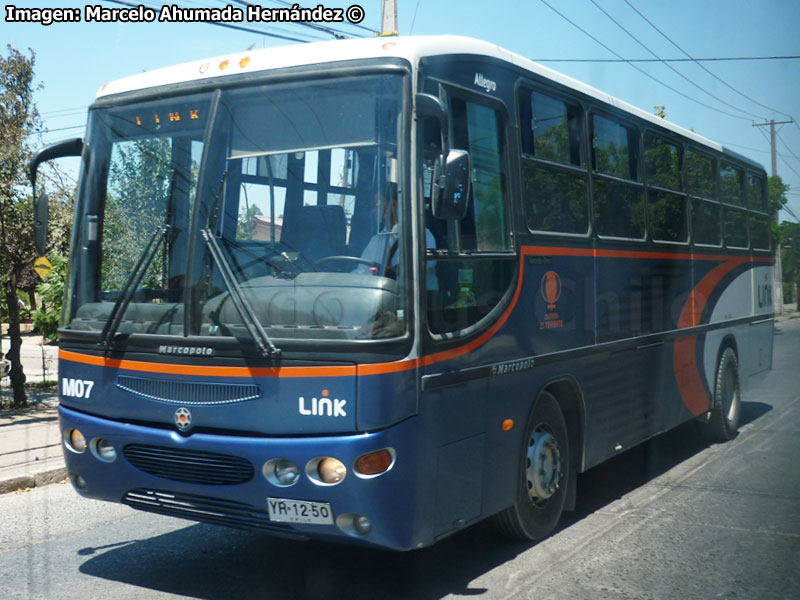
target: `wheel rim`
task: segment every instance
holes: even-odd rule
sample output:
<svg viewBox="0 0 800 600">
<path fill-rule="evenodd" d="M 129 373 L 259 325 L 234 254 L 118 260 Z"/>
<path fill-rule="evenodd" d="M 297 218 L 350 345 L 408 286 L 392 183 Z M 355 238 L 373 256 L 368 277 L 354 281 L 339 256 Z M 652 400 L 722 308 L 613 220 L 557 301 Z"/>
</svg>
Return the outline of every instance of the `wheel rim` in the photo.
<svg viewBox="0 0 800 600">
<path fill-rule="evenodd" d="M 534 431 L 529 441 L 527 453 L 527 462 L 526 477 L 529 497 L 535 505 L 546 501 L 554 495 L 559 488 L 561 476 L 561 467 L 560 452 L 557 440 L 550 432 L 540 428 Z"/>
<path fill-rule="evenodd" d="M 722 398 L 723 404 L 723 413 L 728 421 L 732 421 L 735 417 L 738 409 L 738 397 L 739 391 L 736 382 L 735 374 L 731 368 L 727 368 L 725 373 Z"/>
</svg>

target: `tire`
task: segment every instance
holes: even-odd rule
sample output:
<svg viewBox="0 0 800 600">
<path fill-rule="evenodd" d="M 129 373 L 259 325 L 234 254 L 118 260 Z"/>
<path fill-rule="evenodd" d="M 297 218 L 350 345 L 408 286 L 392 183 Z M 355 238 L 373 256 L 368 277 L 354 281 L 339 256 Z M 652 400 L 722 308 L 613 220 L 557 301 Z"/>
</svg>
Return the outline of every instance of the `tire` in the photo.
<svg viewBox="0 0 800 600">
<path fill-rule="evenodd" d="M 554 530 L 559 521 L 565 502 L 569 477 L 569 448 L 567 427 L 558 402 L 552 394 L 544 391 L 537 400 L 528 419 L 520 455 L 514 504 L 494 517 L 495 525 L 505 534 L 515 539 L 538 540 L 545 538 Z M 539 469 L 533 469 L 537 464 Z"/>
<path fill-rule="evenodd" d="M 723 442 L 731 440 L 737 435 L 741 409 L 740 389 L 738 363 L 735 352 L 728 346 L 723 352 L 719 362 L 716 377 L 712 409 L 708 421 L 707 426 L 709 437 L 714 441 Z"/>
</svg>

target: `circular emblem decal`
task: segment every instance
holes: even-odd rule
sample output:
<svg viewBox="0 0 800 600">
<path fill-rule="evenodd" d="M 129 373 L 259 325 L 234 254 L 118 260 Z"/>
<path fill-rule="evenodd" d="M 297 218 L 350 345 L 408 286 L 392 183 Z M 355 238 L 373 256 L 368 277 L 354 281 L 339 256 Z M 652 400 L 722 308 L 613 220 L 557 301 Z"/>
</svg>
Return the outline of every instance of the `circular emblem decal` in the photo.
<svg viewBox="0 0 800 600">
<path fill-rule="evenodd" d="M 184 431 L 188 430 L 191 426 L 192 421 L 192 417 L 191 412 L 186 408 L 182 407 L 177 409 L 174 416 L 174 420 L 176 425 L 180 430 Z"/>
<path fill-rule="evenodd" d="M 561 279 L 557 273 L 551 270 L 546 272 L 543 277 L 541 282 L 540 289 L 542 297 L 547 302 L 547 309 L 554 310 L 557 302 L 561 295 L 562 289 Z"/>
</svg>

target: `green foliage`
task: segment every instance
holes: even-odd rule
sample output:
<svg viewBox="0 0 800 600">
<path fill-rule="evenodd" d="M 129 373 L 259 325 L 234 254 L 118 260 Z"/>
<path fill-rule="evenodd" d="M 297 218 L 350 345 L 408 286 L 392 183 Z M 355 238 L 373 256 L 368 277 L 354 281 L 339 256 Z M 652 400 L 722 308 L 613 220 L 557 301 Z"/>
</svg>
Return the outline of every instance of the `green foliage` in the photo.
<svg viewBox="0 0 800 600">
<path fill-rule="evenodd" d="M 30 58 L 8 45 L 7 49 L 8 57 L 0 56 L 0 288 L 5 299 L 8 315 L 10 346 L 8 356 L 11 363 L 10 375 L 14 398 L 12 406 L 27 406 L 27 397 L 24 386 L 25 378 L 20 358 L 21 341 L 20 332 L 20 315 L 17 290 L 21 285 L 25 270 L 29 269 L 35 257 L 32 232 L 32 201 L 25 191 L 27 158 L 31 151 L 28 140 L 39 126 L 39 117 L 33 100 L 34 86 L 34 56 L 32 50 Z"/>
<path fill-rule="evenodd" d="M 772 220 L 773 245 L 777 246 L 782 244 L 782 231 L 778 224 L 778 219 L 779 212 L 788 201 L 786 194 L 790 188 L 789 184 L 784 184 L 782 180 L 779 176 L 773 176 L 768 178 L 768 190 L 770 213 L 775 216 Z"/>
<path fill-rule="evenodd" d="M 112 153 L 104 218 L 103 233 L 102 289 L 118 290 L 123 287 L 145 247 L 160 224 L 165 222 L 168 196 L 175 176 L 170 162 L 171 144 L 168 138 L 152 138 L 133 141 L 127 141 L 116 144 Z M 161 267 L 164 251 L 163 246 L 143 278 L 142 285 L 149 288 L 163 287 Z"/>
<path fill-rule="evenodd" d="M 55 255 L 50 258 L 53 266 L 51 271 L 36 288 L 42 304 L 33 314 L 35 329 L 49 341 L 55 341 L 57 337 L 57 330 L 61 314 L 62 302 L 64 293 L 67 268 L 67 258 L 60 255 Z"/>
<path fill-rule="evenodd" d="M 241 209 L 237 225 L 237 239 L 250 240 L 255 239 L 256 227 L 256 221 L 254 217 L 263 214 L 256 204 L 251 204 L 245 208 L 244 205 Z"/>
</svg>

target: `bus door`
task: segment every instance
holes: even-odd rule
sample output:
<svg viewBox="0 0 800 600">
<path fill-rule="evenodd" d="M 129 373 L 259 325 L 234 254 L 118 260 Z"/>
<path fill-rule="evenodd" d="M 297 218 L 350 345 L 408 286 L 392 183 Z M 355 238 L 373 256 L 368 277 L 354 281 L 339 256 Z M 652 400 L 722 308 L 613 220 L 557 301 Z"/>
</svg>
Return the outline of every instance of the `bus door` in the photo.
<svg viewBox="0 0 800 600">
<path fill-rule="evenodd" d="M 425 354 L 431 355 L 431 364 L 424 366 L 421 411 L 427 417 L 438 445 L 434 518 L 435 536 L 480 517 L 482 511 L 481 490 L 486 488 L 487 481 L 506 474 L 484 471 L 487 441 L 485 432 L 488 414 L 497 409 L 488 404 L 502 399 L 492 397 L 486 372 L 497 351 L 492 339 L 480 345 L 470 345 L 499 318 L 517 267 L 517 257 L 512 243 L 509 195 L 505 185 L 507 173 L 505 137 L 506 116 L 499 106 L 475 97 L 453 93 L 447 101 L 450 120 L 450 148 L 469 151 L 471 163 L 471 188 L 466 216 L 459 220 L 434 218 L 430 205 L 433 174 L 441 150 L 439 124 L 420 120 L 420 163 L 425 213 L 425 268 L 420 286 L 424 290 Z M 514 481 L 513 475 L 497 481 Z"/>
</svg>

